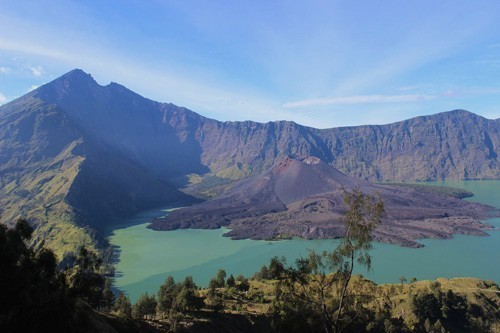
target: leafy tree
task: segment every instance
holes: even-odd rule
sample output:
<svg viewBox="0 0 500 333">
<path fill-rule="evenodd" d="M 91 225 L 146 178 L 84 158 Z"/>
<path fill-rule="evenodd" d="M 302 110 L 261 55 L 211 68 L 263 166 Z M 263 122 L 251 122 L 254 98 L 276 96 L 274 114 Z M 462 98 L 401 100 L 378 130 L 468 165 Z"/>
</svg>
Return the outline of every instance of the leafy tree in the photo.
<svg viewBox="0 0 500 333">
<path fill-rule="evenodd" d="M 85 247 L 81 247 L 75 262 L 75 266 L 66 272 L 70 288 L 70 293 L 76 298 L 85 302 L 94 308 L 97 308 L 101 305 L 102 301 L 104 285 L 104 278 L 99 271 L 101 267 L 102 261 L 95 253 L 88 251 Z"/>
<path fill-rule="evenodd" d="M 352 323 L 357 314 L 346 312 L 346 307 L 359 306 L 359 302 L 354 302 L 354 297 L 348 298 L 350 283 L 356 263 L 371 270 L 371 257 L 369 252 L 372 248 L 371 241 L 371 234 L 380 222 L 384 211 L 383 204 L 379 198 L 366 195 L 355 189 L 354 193 L 344 193 L 344 202 L 347 208 L 341 221 L 345 230 L 344 236 L 337 247 L 331 252 L 317 253 L 311 250 L 308 258 L 296 260 L 295 267 L 285 267 L 286 261 L 276 259 L 270 264 L 272 276 L 278 279 L 276 300 L 272 309 L 275 326 L 278 330 L 300 331 L 305 322 L 313 330 L 321 329 L 326 332 L 339 332 Z M 329 270 L 335 274 L 326 274 Z M 359 307 L 358 312 L 364 310 Z"/>
<path fill-rule="evenodd" d="M 454 323 L 458 325 L 465 325 L 466 319 L 467 319 L 468 303 L 466 298 L 462 296 L 458 295 L 454 293 L 449 289 L 446 293 L 444 293 L 441 299 L 441 309 L 443 318 Z"/>
<path fill-rule="evenodd" d="M 158 308 L 158 313 L 167 313 L 171 309 L 179 287 L 175 282 L 172 276 L 168 276 L 165 281 L 160 287 L 158 293 L 158 302 L 157 300 Z"/>
<path fill-rule="evenodd" d="M 253 278 L 256 280 L 257 280 L 266 279 L 264 280 L 270 279 L 270 276 L 268 267 L 265 265 L 263 265 L 259 271 L 259 272 L 255 274 Z"/>
<path fill-rule="evenodd" d="M 173 309 L 177 311 L 183 312 L 191 310 L 200 309 L 203 304 L 203 299 L 197 295 L 197 287 L 193 280 L 191 276 L 187 276 L 184 281 L 178 290 L 175 297 L 173 304 Z"/>
<path fill-rule="evenodd" d="M 234 287 L 235 285 L 235 279 L 233 275 L 231 274 L 228 278 L 226 282 L 227 286 L 230 287 Z"/>
<path fill-rule="evenodd" d="M 441 311 L 439 302 L 433 294 L 421 294 L 416 296 L 413 300 L 413 311 L 418 318 L 425 320 L 430 320 L 431 323 L 433 323 L 438 319 L 439 319 L 441 315 Z"/>
<path fill-rule="evenodd" d="M 213 310 L 218 311 L 222 309 L 223 307 L 223 303 L 222 298 L 218 296 L 217 292 L 218 284 L 216 280 L 217 279 L 212 278 L 209 283 L 207 297 L 207 303 Z M 234 283 L 234 279 L 233 277 L 233 281 Z M 229 283 L 229 278 L 228 281 Z"/>
<path fill-rule="evenodd" d="M 216 278 L 217 285 L 220 289 L 221 288 L 225 286 L 225 283 L 226 273 L 224 269 L 219 269 L 217 273 Z"/>
<path fill-rule="evenodd" d="M 114 306 L 115 299 L 114 295 L 111 289 L 111 283 L 110 279 L 106 278 L 104 284 L 104 288 L 102 292 L 102 307 L 106 309 L 110 309 Z"/>
<path fill-rule="evenodd" d="M 148 293 L 146 293 L 141 295 L 141 296 L 134 305 L 132 311 L 134 317 L 139 318 L 145 318 L 147 319 L 154 316 L 156 314 L 157 302 L 154 295 L 149 296 Z"/>
<path fill-rule="evenodd" d="M 277 257 L 273 257 L 270 261 L 269 266 L 268 273 L 269 271 L 269 279 L 276 279 L 280 278 L 283 273 L 283 267 L 282 263 L 286 260 L 283 257 L 281 260 Z"/>
<path fill-rule="evenodd" d="M 77 320 L 76 313 L 75 300 L 68 295 L 68 288 L 64 276 L 57 270 L 56 257 L 50 250 L 44 249 L 36 252 L 25 244 L 30 240 L 33 230 L 25 219 L 19 219 L 13 228 L 10 229 L 0 223 L 0 288 L 2 292 L 0 299 L 0 332 L 32 332 L 39 331 L 41 327 L 48 331 L 70 331 Z"/>
<path fill-rule="evenodd" d="M 209 290 L 209 292 L 215 293 L 216 289 L 220 286 L 219 285 L 216 279 L 212 278 L 211 278 L 209 282 L 208 288 Z"/>
<path fill-rule="evenodd" d="M 372 249 L 372 239 L 371 234 L 380 223 L 384 212 L 384 208 L 382 200 L 373 197 L 365 195 L 357 189 L 352 193 L 345 193 L 344 197 L 344 201 L 348 208 L 342 220 L 346 230 L 344 237 L 339 245 L 332 254 L 330 263 L 332 268 L 337 267 L 335 276 L 339 276 L 340 290 L 340 296 L 337 311 L 333 323 L 333 327 L 334 331 L 341 331 L 343 327 L 340 322 L 348 287 L 354 268 L 355 261 L 369 270 L 371 269 L 371 257 L 368 252 Z M 328 317 L 325 312 L 326 319 Z"/>
<path fill-rule="evenodd" d="M 449 290 L 443 293 L 438 282 L 431 284 L 431 292 L 421 292 L 414 297 L 412 303 L 412 310 L 419 321 L 421 327 L 425 330 L 431 329 L 437 332 L 445 330 L 453 331 L 466 329 L 470 329 L 474 331 L 488 331 L 488 324 L 484 327 L 476 327 L 476 318 L 488 318 L 484 314 L 473 311 L 474 307 L 469 304 L 466 298 L 455 293 Z"/>
<path fill-rule="evenodd" d="M 132 306 L 130 301 L 128 297 L 124 295 L 121 291 L 118 296 L 114 305 L 114 311 L 120 316 L 126 319 L 131 319 L 132 317 Z"/>
<path fill-rule="evenodd" d="M 244 276 L 240 274 L 240 275 L 237 276 L 236 281 L 238 282 L 235 287 L 236 287 L 237 290 L 243 291 L 245 292 L 249 290 L 250 286 L 249 282 L 248 281 Z"/>
</svg>

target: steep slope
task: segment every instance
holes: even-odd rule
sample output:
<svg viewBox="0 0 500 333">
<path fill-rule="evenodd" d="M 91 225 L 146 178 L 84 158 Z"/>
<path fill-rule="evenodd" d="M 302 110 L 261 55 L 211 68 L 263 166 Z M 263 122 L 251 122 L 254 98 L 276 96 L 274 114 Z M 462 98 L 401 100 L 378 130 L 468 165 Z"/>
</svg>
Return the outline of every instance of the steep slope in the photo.
<svg viewBox="0 0 500 333">
<path fill-rule="evenodd" d="M 365 126 L 341 128 L 322 131 L 319 135 L 323 138 L 325 143 L 334 153 L 332 164 L 348 174 L 372 178 L 378 180 L 427 180 L 478 179 L 485 178 L 498 179 L 500 175 L 500 166 L 498 156 L 500 149 L 500 134 L 498 120 L 489 120 L 463 110 L 456 110 L 429 116 L 419 117 L 392 124 L 379 126 Z"/>
<path fill-rule="evenodd" d="M 328 238 L 341 236 L 344 231 L 340 221 L 346 209 L 343 199 L 345 191 L 351 192 L 356 189 L 364 193 L 381 197 L 385 204 L 386 216 L 374 234 L 376 240 L 414 247 L 422 246 L 416 240 L 422 238 L 448 238 L 457 233 L 465 234 L 486 235 L 483 230 L 490 227 L 479 222 L 493 209 L 482 205 L 468 202 L 446 195 L 414 188 L 389 185 L 374 184 L 347 176 L 315 157 L 309 157 L 302 161 L 286 158 L 261 175 L 252 177 L 235 183 L 227 192 L 215 199 L 193 206 L 174 211 L 164 218 L 155 218 L 149 227 L 158 230 L 169 230 L 181 228 L 217 228 L 226 226 L 232 229 L 227 235 L 236 238 L 271 239 L 296 236 L 307 238 Z"/>
<path fill-rule="evenodd" d="M 75 70 L 31 93 L 47 103 L 57 105 L 67 113 L 69 118 L 94 137 L 108 146 L 137 162 L 155 174 L 167 179 L 192 173 L 203 175 L 209 173 L 223 178 L 240 179 L 252 174 L 259 174 L 286 156 L 302 159 L 310 155 L 317 156 L 346 174 L 376 180 L 500 179 L 500 167 L 498 156 L 500 143 L 499 120 L 489 120 L 466 111 L 458 110 L 423 117 L 419 117 L 388 125 L 345 127 L 322 130 L 310 128 L 286 121 L 269 122 L 265 124 L 248 121 L 242 122 L 220 122 L 203 117 L 189 110 L 170 104 L 163 104 L 146 99 L 115 83 L 100 87 L 87 73 Z"/>
<path fill-rule="evenodd" d="M 187 109 L 146 99 L 116 83 L 101 86 L 89 75 L 80 70 L 74 70 L 57 79 L 0 108 L 0 189 L 1 221 L 11 221 L 20 215 L 35 218 L 40 232 L 39 243 L 46 241 L 57 245 L 56 251 L 65 252 L 74 245 L 74 238 L 80 243 L 92 243 L 92 230 L 101 230 L 114 221 L 151 206 L 193 200 L 171 185 L 172 179 L 181 180 L 194 173 L 198 177 L 235 180 L 259 174 L 287 156 L 298 159 L 314 155 L 348 175 L 377 180 L 411 180 L 500 178 L 498 155 L 500 142 L 499 120 L 489 120 L 465 111 L 454 111 L 381 126 L 365 126 L 319 130 L 284 121 L 271 122 L 264 124 L 253 122 L 221 122 L 203 117 Z M 283 205 L 270 200 L 268 205 Z M 295 186 L 309 186 L 308 181 Z"/>
<path fill-rule="evenodd" d="M 266 214 L 287 211 L 287 205 L 320 193 L 341 192 L 344 187 L 351 189 L 358 188 L 365 190 L 370 186 L 369 182 L 348 177 L 315 157 L 311 156 L 303 161 L 289 158 L 285 158 L 260 175 L 251 177 L 234 183 L 221 195 L 216 198 L 194 206 L 174 211 L 164 218 L 155 219 L 150 227 L 159 230 L 168 230 L 180 228 L 217 228 L 228 225 L 234 220 L 244 218 L 256 218 Z M 255 233 L 261 235 L 255 238 L 271 238 L 275 236 L 263 235 L 265 228 L 255 229 Z"/>
<path fill-rule="evenodd" d="M 75 217 L 71 208 L 64 199 L 85 158 L 74 153 L 75 148 L 82 144 L 83 140 L 80 129 L 72 122 L 60 108 L 54 105 L 48 105 L 30 95 L 3 106 L 0 121 L 0 197 L 1 221 L 13 223 L 19 216 L 30 217 L 38 227 L 34 239 L 35 245 L 42 245 L 45 241 L 58 245 L 58 255 L 71 250 L 73 246 L 66 246 L 69 241 L 92 247 L 93 240 L 86 231 L 72 223 Z"/>
<path fill-rule="evenodd" d="M 74 251 L 80 244 L 93 248 L 96 241 L 93 237 L 95 230 L 101 231 L 113 221 L 153 206 L 180 201 L 191 202 L 190 198 L 177 190 L 172 185 L 132 158 L 100 133 L 76 117 L 72 110 L 66 111 L 68 106 L 46 97 L 47 91 L 61 91 L 53 87 L 62 84 L 70 89 L 75 81 L 71 76 L 82 73 L 72 72 L 48 85 L 0 108 L 0 205 L 2 222 L 11 223 L 21 216 L 30 218 L 37 227 L 33 241 L 35 246 L 48 245 L 61 257 L 67 252 Z M 88 121 L 93 113 L 92 109 L 82 109 L 91 116 L 81 115 Z M 102 124 L 101 129 L 105 128 L 107 124 Z"/>
<path fill-rule="evenodd" d="M 201 150 L 197 142 L 191 137 L 183 136 L 176 123 L 172 123 L 172 115 L 183 109 L 170 104 L 163 104 L 149 100 L 115 83 L 104 86 L 99 86 L 90 75 L 78 70 L 73 70 L 60 78 L 36 90 L 35 96 L 48 103 L 57 105 L 67 113 L 68 117 L 76 123 L 90 136 L 94 138 L 96 142 L 116 151 L 142 165 L 150 171 L 159 175 L 168 178 L 188 172 L 204 173 L 208 170 L 201 165 L 199 157 Z M 205 119 L 197 114 L 189 123 L 195 123 L 195 119 Z M 189 124 L 185 127 L 191 128 Z"/>
<path fill-rule="evenodd" d="M 463 110 L 458 110 L 430 116 L 420 117 L 388 125 L 347 127 L 319 130 L 284 121 L 262 124 L 251 122 L 231 122 L 223 123 L 203 122 L 198 130 L 191 134 L 199 141 L 203 152 L 201 156 L 202 163 L 208 166 L 211 171 L 223 177 L 227 175 L 241 177 L 262 172 L 282 158 L 289 156 L 300 159 L 313 155 L 318 157 L 347 174 L 373 180 L 445 180 L 468 179 L 498 179 L 500 175 L 500 166 L 498 155 L 500 148 L 499 122 L 481 117 Z"/>
</svg>

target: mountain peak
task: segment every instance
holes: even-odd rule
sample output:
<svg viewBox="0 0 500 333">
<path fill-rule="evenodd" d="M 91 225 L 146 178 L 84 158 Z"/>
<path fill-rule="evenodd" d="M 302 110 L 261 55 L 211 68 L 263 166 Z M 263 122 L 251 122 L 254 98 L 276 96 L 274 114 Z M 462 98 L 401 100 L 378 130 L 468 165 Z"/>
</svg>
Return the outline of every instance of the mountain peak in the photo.
<svg viewBox="0 0 500 333">
<path fill-rule="evenodd" d="M 447 111 L 427 116 L 428 117 L 436 117 L 443 118 L 441 117 L 458 118 L 456 117 L 461 118 L 465 117 L 472 118 L 485 118 L 472 112 L 464 109 L 455 109 L 453 110 Z"/>
<path fill-rule="evenodd" d="M 451 116 L 474 116 L 476 117 L 479 116 L 467 110 L 463 109 L 455 109 L 447 112 L 444 112 L 444 114 L 447 114 Z"/>
<path fill-rule="evenodd" d="M 91 74 L 85 72 L 81 69 L 76 68 L 68 72 L 55 80 L 68 80 L 73 81 L 75 80 L 80 81 L 82 80 L 96 82 L 91 75 Z"/>
</svg>

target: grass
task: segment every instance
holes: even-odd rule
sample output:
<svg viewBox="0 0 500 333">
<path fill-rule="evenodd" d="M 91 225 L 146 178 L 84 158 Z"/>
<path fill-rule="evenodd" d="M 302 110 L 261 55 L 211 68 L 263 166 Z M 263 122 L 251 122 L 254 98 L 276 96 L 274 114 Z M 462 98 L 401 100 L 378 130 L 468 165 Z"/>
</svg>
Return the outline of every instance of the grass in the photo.
<svg viewBox="0 0 500 333">
<path fill-rule="evenodd" d="M 398 186 L 415 189 L 415 190 L 428 192 L 445 195 L 451 196 L 456 198 L 461 199 L 473 196 L 473 192 L 463 189 L 445 186 L 440 186 L 428 185 L 412 183 L 403 183 L 385 182 L 381 183 L 381 185 L 393 185 Z"/>
<path fill-rule="evenodd" d="M 31 245 L 37 248 L 44 246 L 52 250 L 61 261 L 66 253 L 76 252 L 82 244 L 92 250 L 96 250 L 96 243 L 89 230 L 77 225 L 75 213 L 70 206 L 66 203 L 65 199 L 84 159 L 80 156 L 75 156 L 70 152 L 79 142 L 74 142 L 52 160 L 39 162 L 29 170 L 19 174 L 15 173 L 6 175 L 4 179 L 5 184 L 0 190 L 1 222 L 11 225 L 20 218 L 26 218 L 35 228 Z"/>
</svg>

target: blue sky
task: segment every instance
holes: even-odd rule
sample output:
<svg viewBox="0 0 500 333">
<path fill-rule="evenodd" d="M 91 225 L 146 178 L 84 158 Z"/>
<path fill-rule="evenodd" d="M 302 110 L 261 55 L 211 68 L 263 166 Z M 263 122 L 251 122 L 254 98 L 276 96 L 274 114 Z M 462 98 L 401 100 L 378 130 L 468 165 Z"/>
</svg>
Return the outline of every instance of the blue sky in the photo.
<svg viewBox="0 0 500 333">
<path fill-rule="evenodd" d="M 489 118 L 500 118 L 500 1 L 263 1 L 109 0 L 105 1 L 19 0 L 1 0 L 0 5 L 0 104 L 10 101 L 74 68 L 80 68 L 89 73 L 102 85 L 118 82 L 146 97 L 187 107 L 203 115 L 221 120 L 252 120 L 264 122 L 284 119 L 319 128 L 365 124 L 383 124 L 421 115 L 462 108 Z"/>
</svg>

